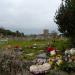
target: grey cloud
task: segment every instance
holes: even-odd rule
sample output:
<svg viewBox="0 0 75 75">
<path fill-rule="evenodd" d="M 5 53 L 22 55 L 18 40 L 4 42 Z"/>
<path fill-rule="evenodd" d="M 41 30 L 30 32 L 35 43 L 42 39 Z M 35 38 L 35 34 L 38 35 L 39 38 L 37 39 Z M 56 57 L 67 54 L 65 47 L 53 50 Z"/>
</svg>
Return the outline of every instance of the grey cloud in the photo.
<svg viewBox="0 0 75 75">
<path fill-rule="evenodd" d="M 17 30 L 17 29 L 24 32 L 29 33 L 31 33 L 31 31 L 34 32 L 38 33 L 39 32 L 45 28 L 49 28 L 51 32 L 51 30 L 57 30 L 57 26 L 56 25 L 53 21 L 53 20 L 56 10 L 60 4 L 61 0 L 0 0 L 0 26 L 2 26 L 8 28 L 12 30 Z"/>
</svg>

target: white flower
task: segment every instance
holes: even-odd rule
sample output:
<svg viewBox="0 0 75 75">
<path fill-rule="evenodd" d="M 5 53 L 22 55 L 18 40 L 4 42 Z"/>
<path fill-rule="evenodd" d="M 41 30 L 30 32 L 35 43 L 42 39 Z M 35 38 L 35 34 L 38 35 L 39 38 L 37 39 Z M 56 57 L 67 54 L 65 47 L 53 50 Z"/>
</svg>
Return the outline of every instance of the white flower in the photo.
<svg viewBox="0 0 75 75">
<path fill-rule="evenodd" d="M 62 60 L 60 59 L 55 63 L 58 65 L 60 65 L 62 62 Z"/>
<path fill-rule="evenodd" d="M 37 74 L 39 73 L 38 69 L 36 65 L 32 65 L 31 67 L 30 65 L 30 72 Z"/>
<path fill-rule="evenodd" d="M 66 50 L 65 52 L 65 56 L 67 54 L 70 54 L 70 50 Z"/>
<path fill-rule="evenodd" d="M 56 54 L 55 50 L 51 51 L 50 53 L 52 56 Z"/>
<path fill-rule="evenodd" d="M 44 71 L 48 71 L 51 67 L 51 65 L 47 63 L 43 64 L 43 67 Z"/>
<path fill-rule="evenodd" d="M 73 56 L 75 53 L 75 48 L 72 48 L 70 51 L 70 52 Z"/>
<path fill-rule="evenodd" d="M 42 72 L 47 72 L 51 67 L 51 65 L 47 63 L 46 63 L 42 65 L 34 65 L 30 66 L 30 72 L 34 73 L 35 74 L 44 73 Z"/>
</svg>

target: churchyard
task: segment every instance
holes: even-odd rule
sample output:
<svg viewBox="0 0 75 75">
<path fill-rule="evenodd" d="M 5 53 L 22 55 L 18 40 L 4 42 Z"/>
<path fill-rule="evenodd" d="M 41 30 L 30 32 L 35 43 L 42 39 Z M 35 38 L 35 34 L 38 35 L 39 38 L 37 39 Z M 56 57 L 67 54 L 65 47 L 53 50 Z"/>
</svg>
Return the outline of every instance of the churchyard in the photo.
<svg viewBox="0 0 75 75">
<path fill-rule="evenodd" d="M 73 57 L 71 56 L 69 60 L 68 60 L 67 56 L 66 58 L 64 54 L 63 54 L 68 47 L 69 49 L 69 43 L 68 39 L 64 38 L 64 39 L 53 38 L 51 39 L 36 39 L 38 40 L 34 39 L 30 40 L 10 39 L 4 39 L 0 40 L 0 57 L 1 63 L 0 61 L 1 67 L 0 67 L 2 71 L 3 69 L 3 73 L 1 70 L 1 74 L 4 75 L 7 73 L 7 75 L 13 75 L 11 74 L 18 75 L 24 75 L 26 72 L 26 75 L 59 75 L 57 74 L 62 75 L 68 75 L 68 73 L 71 69 L 71 71 L 74 70 L 75 72 L 74 65 L 75 67 L 74 63 L 72 63 L 71 59 L 74 60 L 75 60 L 74 57 L 75 59 L 74 55 Z M 47 50 L 48 46 L 49 45 L 51 44 L 55 47 L 57 51 L 62 52 L 58 54 L 59 53 L 55 54 L 57 53 L 53 53 L 52 57 L 49 52 L 48 56 L 47 54 Z M 10 70 L 11 68 L 12 70 L 12 71 Z M 12 66 L 9 65 L 14 65 Z M 72 74 L 74 75 L 74 73 Z"/>
<path fill-rule="evenodd" d="M 15 39 L 17 40 L 12 39 L 6 40 L 7 39 L 1 40 L 0 41 L 0 52 L 3 48 L 3 50 L 9 46 L 10 44 L 11 48 L 15 48 L 13 47 L 17 46 L 21 47 L 26 55 L 26 57 L 32 54 L 31 53 L 33 54 L 31 55 L 36 55 L 35 56 L 41 52 L 45 51 L 48 44 L 50 43 L 54 44 L 55 47 L 59 50 L 63 50 L 67 48 L 68 46 L 68 40 L 66 39 L 62 40 L 64 39 L 48 39 L 44 40 L 46 39 L 42 40 L 38 39 L 39 40 L 19 40 Z M 32 57 L 33 57 L 34 56 L 32 56 Z"/>
</svg>

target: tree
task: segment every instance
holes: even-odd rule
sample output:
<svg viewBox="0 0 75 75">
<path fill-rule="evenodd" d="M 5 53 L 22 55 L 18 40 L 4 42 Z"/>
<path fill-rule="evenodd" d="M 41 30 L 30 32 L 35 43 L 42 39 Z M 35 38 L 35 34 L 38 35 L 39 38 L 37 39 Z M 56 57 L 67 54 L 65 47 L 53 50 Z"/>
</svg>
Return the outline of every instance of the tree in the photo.
<svg viewBox="0 0 75 75">
<path fill-rule="evenodd" d="M 55 21 L 58 26 L 58 30 L 71 40 L 72 46 L 74 46 L 75 48 L 75 39 L 74 41 L 75 37 L 75 0 L 62 0 L 62 2 L 60 6 L 60 7 L 56 13 L 55 17 Z"/>
<path fill-rule="evenodd" d="M 16 34 L 17 37 L 21 36 L 21 34 L 17 29 Z"/>
</svg>

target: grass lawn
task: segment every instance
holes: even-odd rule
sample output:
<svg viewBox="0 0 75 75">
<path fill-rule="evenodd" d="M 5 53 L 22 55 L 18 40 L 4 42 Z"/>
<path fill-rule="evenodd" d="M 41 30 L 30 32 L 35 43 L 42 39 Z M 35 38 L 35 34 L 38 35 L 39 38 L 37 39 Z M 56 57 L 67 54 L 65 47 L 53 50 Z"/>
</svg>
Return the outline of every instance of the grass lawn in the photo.
<svg viewBox="0 0 75 75">
<path fill-rule="evenodd" d="M 1 43 L 0 41 L 0 49 L 3 48 L 7 47 L 7 45 L 12 45 L 10 46 L 15 47 L 17 45 L 23 48 L 24 53 L 23 54 L 24 58 L 26 58 L 31 59 L 35 57 L 35 55 L 39 54 L 39 53 L 43 51 L 41 50 L 44 50 L 48 43 L 49 42 L 53 44 L 58 50 L 62 50 L 68 47 L 68 42 L 65 38 L 64 40 L 58 39 L 50 39 L 46 40 L 29 40 L 31 41 L 25 40 L 26 41 L 22 40 L 10 40 L 7 42 L 3 42 Z M 33 46 L 33 43 L 34 45 L 36 42 L 37 48 L 31 48 L 29 47 Z M 30 53 L 33 53 L 32 57 L 31 55 L 30 57 Z M 27 55 L 26 56 L 26 54 L 27 54 Z"/>
</svg>

